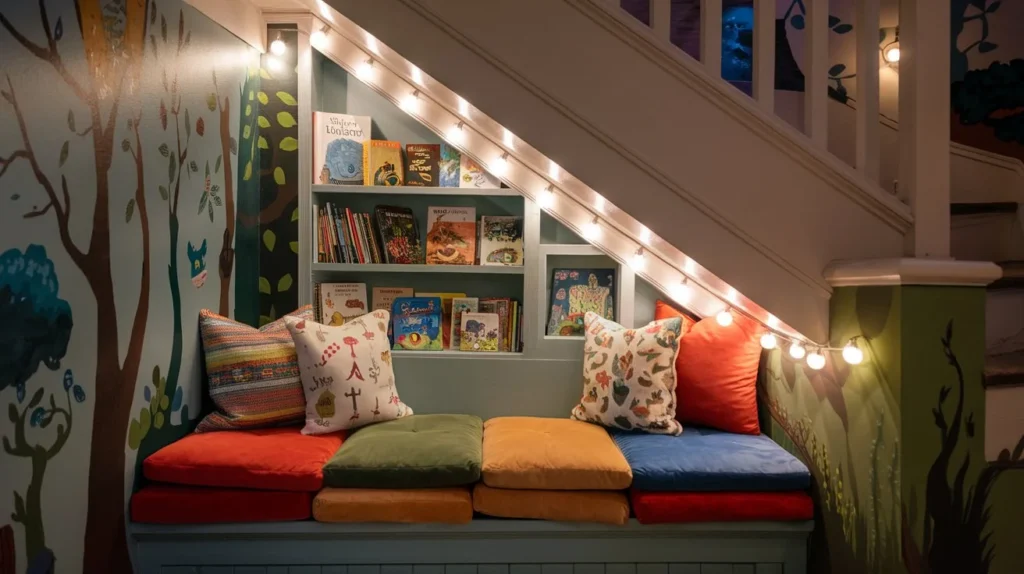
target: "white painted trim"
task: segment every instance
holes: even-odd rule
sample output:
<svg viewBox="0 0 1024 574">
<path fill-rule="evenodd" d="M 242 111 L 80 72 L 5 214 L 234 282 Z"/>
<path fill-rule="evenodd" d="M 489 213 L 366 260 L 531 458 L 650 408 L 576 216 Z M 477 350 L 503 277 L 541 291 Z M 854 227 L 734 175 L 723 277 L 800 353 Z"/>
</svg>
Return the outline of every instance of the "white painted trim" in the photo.
<svg viewBox="0 0 1024 574">
<path fill-rule="evenodd" d="M 861 0 L 857 3 L 856 16 L 857 89 L 856 98 L 865 103 L 856 110 L 856 127 L 855 166 L 871 181 L 878 182 L 880 173 L 880 152 L 882 145 L 879 133 L 879 60 L 878 39 L 880 0 Z"/>
<path fill-rule="evenodd" d="M 834 287 L 895 285 L 968 286 L 983 287 L 999 279 L 1002 275 L 1002 269 L 993 262 L 944 260 L 915 258 L 897 258 L 853 261 L 835 261 L 827 267 L 824 273 L 826 280 Z"/>
<path fill-rule="evenodd" d="M 827 151 L 828 133 L 828 81 L 829 59 L 829 36 L 831 32 L 828 26 L 828 0 L 805 0 L 805 41 L 803 58 L 805 79 L 804 94 L 804 131 L 813 143 L 822 149 Z"/>
<path fill-rule="evenodd" d="M 700 60 L 708 74 L 718 80 L 721 76 L 721 69 L 722 55 L 721 51 L 722 41 L 722 0 L 700 0 Z"/>
<path fill-rule="evenodd" d="M 776 0 L 754 0 L 754 29 L 753 33 L 754 55 L 752 85 L 753 97 L 765 112 L 774 115 L 776 44 Z"/>
<path fill-rule="evenodd" d="M 651 27 L 660 38 L 665 41 L 671 41 L 671 0 L 650 0 L 649 5 L 650 21 Z"/>
<path fill-rule="evenodd" d="M 184 0 L 190 5 L 221 26 L 262 53 L 266 53 L 266 24 L 259 9 L 247 0 Z"/>
</svg>

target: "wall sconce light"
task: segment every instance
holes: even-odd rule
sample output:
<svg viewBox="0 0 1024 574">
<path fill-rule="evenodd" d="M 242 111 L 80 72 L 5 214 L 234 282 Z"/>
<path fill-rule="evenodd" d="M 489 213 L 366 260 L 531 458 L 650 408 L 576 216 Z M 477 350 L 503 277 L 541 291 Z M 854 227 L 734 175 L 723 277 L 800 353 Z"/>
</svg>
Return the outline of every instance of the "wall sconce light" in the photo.
<svg viewBox="0 0 1024 574">
<path fill-rule="evenodd" d="M 885 45 L 882 49 L 882 55 L 885 62 L 890 65 L 898 65 L 901 55 L 899 39 L 899 28 L 897 25 L 895 32 L 895 37 L 893 41 Z"/>
</svg>

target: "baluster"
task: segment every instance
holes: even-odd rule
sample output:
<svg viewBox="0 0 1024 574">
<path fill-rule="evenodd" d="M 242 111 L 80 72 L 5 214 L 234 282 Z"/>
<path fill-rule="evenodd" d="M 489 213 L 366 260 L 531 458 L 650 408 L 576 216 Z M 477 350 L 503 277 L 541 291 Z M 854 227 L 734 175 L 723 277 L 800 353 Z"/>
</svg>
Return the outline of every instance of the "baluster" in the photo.
<svg viewBox="0 0 1024 574">
<path fill-rule="evenodd" d="M 827 124 L 829 51 L 828 36 L 830 31 L 828 27 L 828 0 L 803 0 L 806 8 L 805 21 L 805 40 L 804 45 L 805 105 L 805 132 L 815 144 L 823 148 L 827 148 Z"/>
<path fill-rule="evenodd" d="M 700 7 L 701 26 L 700 33 L 701 46 L 700 51 L 700 58 L 707 70 L 712 76 L 717 78 L 721 77 L 722 16 L 722 0 L 701 0 Z"/>
<path fill-rule="evenodd" d="M 659 39 L 670 42 L 671 20 L 671 0 L 650 0 L 649 8 L 651 28 Z"/>
<path fill-rule="evenodd" d="M 775 68 L 775 47 L 776 5 L 775 0 L 754 0 L 754 29 L 753 42 L 754 46 L 753 59 L 753 97 L 765 111 L 774 114 Z"/>
<path fill-rule="evenodd" d="M 879 0 L 858 0 L 856 10 L 855 29 L 857 33 L 857 49 L 856 66 L 857 81 L 856 98 L 856 143 L 855 166 L 871 181 L 878 182 L 880 169 L 879 102 L 879 11 Z"/>
</svg>

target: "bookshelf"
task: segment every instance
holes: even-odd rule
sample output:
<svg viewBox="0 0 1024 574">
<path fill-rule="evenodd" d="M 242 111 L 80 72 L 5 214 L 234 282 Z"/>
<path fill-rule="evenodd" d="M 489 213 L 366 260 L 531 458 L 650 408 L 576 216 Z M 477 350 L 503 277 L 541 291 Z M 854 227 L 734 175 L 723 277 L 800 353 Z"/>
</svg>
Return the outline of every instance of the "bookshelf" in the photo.
<svg viewBox="0 0 1024 574">
<path fill-rule="evenodd" d="M 338 263 L 314 263 L 311 268 L 315 272 L 335 272 L 339 271 L 350 272 L 395 273 L 427 273 L 450 274 L 488 274 L 511 275 L 522 275 L 526 272 L 523 267 L 512 267 L 469 265 L 437 265 L 415 264 L 360 264 Z"/>
</svg>

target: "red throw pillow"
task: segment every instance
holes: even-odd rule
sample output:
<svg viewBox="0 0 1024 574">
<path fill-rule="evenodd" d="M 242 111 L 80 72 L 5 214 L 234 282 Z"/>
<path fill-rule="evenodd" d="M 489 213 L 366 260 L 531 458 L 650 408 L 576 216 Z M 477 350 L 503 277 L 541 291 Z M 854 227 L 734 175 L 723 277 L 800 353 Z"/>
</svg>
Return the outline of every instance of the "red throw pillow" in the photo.
<svg viewBox="0 0 1024 574">
<path fill-rule="evenodd" d="M 756 400 L 756 382 L 761 353 L 758 324 L 750 318 L 734 313 L 734 322 L 726 327 L 720 326 L 713 316 L 696 322 L 679 343 L 680 349 L 676 362 L 677 380 L 676 392 L 677 402 L 676 416 L 681 423 L 712 427 L 725 431 L 743 434 L 760 434 Z M 682 312 L 659 300 L 656 305 L 655 320 L 685 316 Z"/>
</svg>

